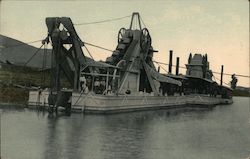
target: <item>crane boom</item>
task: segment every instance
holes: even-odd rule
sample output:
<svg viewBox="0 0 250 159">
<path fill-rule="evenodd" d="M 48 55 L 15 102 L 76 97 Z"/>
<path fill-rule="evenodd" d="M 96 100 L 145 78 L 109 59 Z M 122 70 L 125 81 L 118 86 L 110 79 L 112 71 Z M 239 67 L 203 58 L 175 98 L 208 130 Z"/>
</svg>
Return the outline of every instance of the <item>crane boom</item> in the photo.
<svg viewBox="0 0 250 159">
<path fill-rule="evenodd" d="M 75 91 L 79 89 L 79 81 L 80 69 L 86 62 L 86 58 L 81 48 L 84 44 L 78 36 L 71 20 L 69 17 L 50 17 L 46 18 L 46 23 L 48 30 L 48 36 L 51 40 L 53 49 L 52 58 L 53 63 L 52 64 L 52 91 L 56 91 L 56 92 L 60 91 L 60 75 L 62 71 Z M 66 48 L 67 44 L 70 47 Z"/>
</svg>

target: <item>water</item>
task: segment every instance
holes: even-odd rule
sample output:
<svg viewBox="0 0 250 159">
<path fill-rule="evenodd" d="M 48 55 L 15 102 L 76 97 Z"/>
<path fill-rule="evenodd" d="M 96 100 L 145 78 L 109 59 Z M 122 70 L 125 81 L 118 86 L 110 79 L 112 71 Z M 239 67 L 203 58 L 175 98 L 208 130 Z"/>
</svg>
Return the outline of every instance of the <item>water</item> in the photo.
<svg viewBox="0 0 250 159">
<path fill-rule="evenodd" d="M 180 109 L 149 111 L 109 115 L 93 115 L 73 114 L 69 117 L 62 114 L 57 116 L 50 116 L 45 112 L 27 109 L 2 109 L 1 121 L 2 125 L 1 134 L 2 159 L 9 159 L 106 159 L 117 158 L 148 159 L 185 159 L 246 159 L 250 154 L 250 134 L 249 111 L 249 98 L 242 98 L 236 97 L 233 105 L 225 105 L 212 108 Z"/>
</svg>

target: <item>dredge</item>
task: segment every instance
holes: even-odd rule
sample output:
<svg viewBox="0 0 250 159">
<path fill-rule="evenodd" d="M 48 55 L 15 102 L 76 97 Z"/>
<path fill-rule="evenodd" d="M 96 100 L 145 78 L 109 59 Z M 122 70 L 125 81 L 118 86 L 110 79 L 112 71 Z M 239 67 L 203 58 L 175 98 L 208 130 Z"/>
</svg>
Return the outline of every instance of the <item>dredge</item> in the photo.
<svg viewBox="0 0 250 159">
<path fill-rule="evenodd" d="M 48 36 L 44 42 L 45 43 L 51 42 L 52 46 L 51 88 L 44 90 L 29 91 L 29 105 L 34 106 L 45 106 L 50 108 L 50 110 L 56 110 L 60 107 L 65 108 L 66 111 L 77 111 L 99 113 L 103 113 L 152 109 L 191 106 L 199 105 L 203 106 L 232 103 L 232 89 L 222 85 L 222 75 L 220 85 L 212 80 L 213 73 L 209 68 L 209 63 L 207 59 L 207 55 L 195 54 L 190 54 L 188 61 L 186 75 L 179 74 L 179 58 L 177 58 L 176 73 L 172 74 L 172 61 L 173 51 L 170 49 L 169 66 L 168 74 L 163 74 L 154 67 L 153 54 L 158 51 L 153 49 L 151 36 L 147 28 L 142 28 L 141 23 L 141 18 L 139 13 L 133 13 L 129 29 L 121 28 L 118 33 L 118 44 L 111 56 L 107 58 L 105 62 L 95 61 L 85 56 L 81 47 L 85 45 L 77 34 L 71 19 L 67 17 L 58 17 L 46 18 L 46 23 L 48 30 Z M 60 84 L 61 74 L 64 74 L 71 86 L 70 88 L 62 88 Z M 236 85 L 237 79 L 231 82 Z M 139 27 L 134 27 L 136 21 Z"/>
</svg>

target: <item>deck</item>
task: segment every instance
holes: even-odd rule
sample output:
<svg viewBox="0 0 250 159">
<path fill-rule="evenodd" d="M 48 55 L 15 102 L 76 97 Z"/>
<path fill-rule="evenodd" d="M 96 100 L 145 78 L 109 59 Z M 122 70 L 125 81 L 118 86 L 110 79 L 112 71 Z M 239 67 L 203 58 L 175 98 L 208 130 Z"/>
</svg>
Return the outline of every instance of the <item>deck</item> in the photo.
<svg viewBox="0 0 250 159">
<path fill-rule="evenodd" d="M 222 104 L 230 104 L 233 102 L 232 99 L 225 99 L 218 97 L 212 97 L 205 95 L 197 94 L 177 96 L 152 96 L 149 94 L 127 95 L 115 96 L 117 95 L 98 95 L 90 93 L 86 94 L 74 93 L 72 94 L 71 103 L 72 111 L 82 112 L 89 113 L 110 113 L 142 110 L 155 109 L 171 108 L 180 107 L 197 107 L 195 106 L 203 107 L 212 106 Z M 28 105 L 31 107 L 48 107 L 48 98 L 49 92 L 45 91 L 41 92 L 39 96 L 39 91 L 30 91 Z"/>
</svg>

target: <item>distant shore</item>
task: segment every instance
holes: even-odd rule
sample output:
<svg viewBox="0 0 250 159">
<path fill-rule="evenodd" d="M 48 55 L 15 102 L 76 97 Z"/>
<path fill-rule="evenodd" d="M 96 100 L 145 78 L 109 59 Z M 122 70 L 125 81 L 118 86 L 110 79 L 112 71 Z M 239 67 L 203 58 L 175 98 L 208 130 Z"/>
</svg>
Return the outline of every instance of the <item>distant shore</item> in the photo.
<svg viewBox="0 0 250 159">
<path fill-rule="evenodd" d="M 10 89 L 6 89 L 10 91 L 9 92 L 5 91 L 5 94 L 0 93 L 0 107 L 28 107 L 27 102 L 28 104 L 28 94 L 27 90 L 22 89 L 18 88 L 12 88 Z M 250 93 L 246 94 L 248 93 L 244 91 L 235 90 L 237 91 L 233 92 L 233 97 L 246 97 L 250 98 Z M 13 96 L 13 92 L 15 92 L 15 95 L 16 96 Z M 16 94 L 17 93 L 19 93 L 19 95 Z"/>
<path fill-rule="evenodd" d="M 247 97 L 250 97 L 250 94 L 249 90 L 244 90 L 237 89 L 233 90 L 233 96 Z"/>
</svg>

